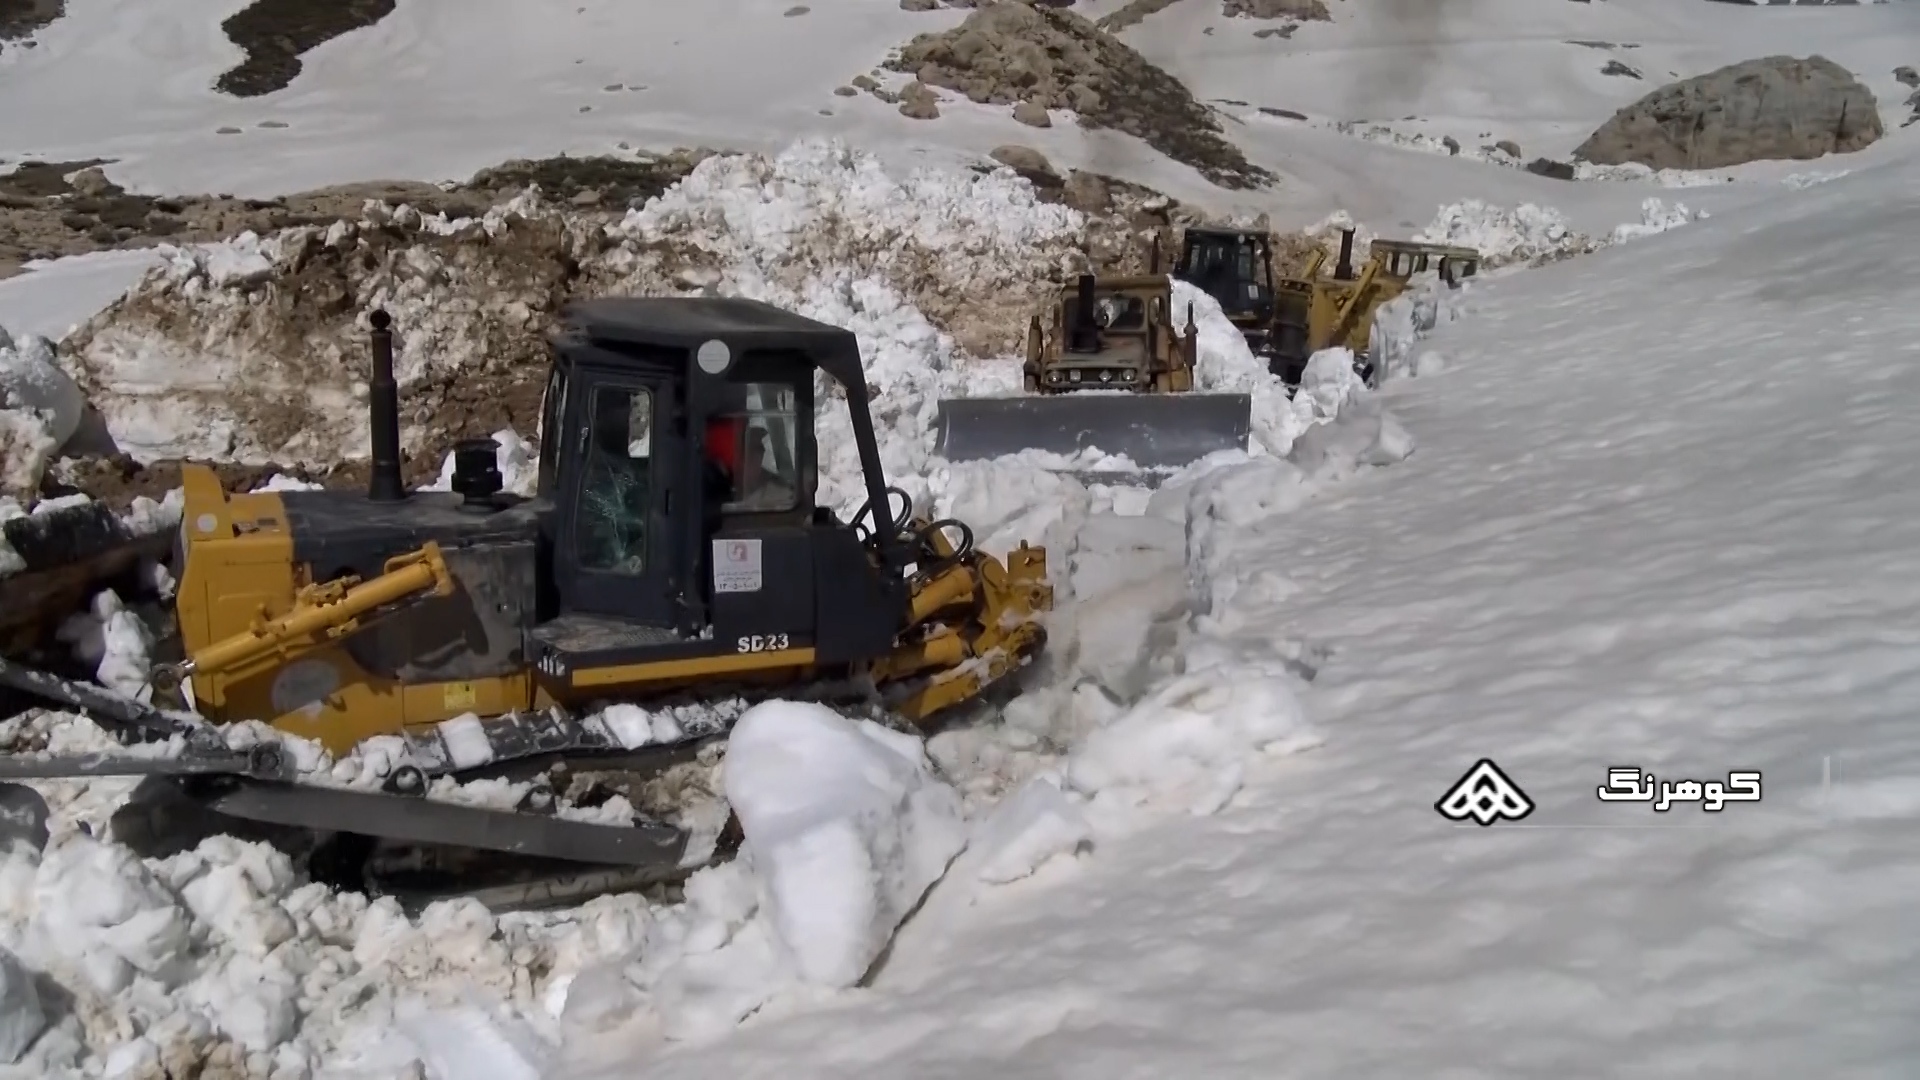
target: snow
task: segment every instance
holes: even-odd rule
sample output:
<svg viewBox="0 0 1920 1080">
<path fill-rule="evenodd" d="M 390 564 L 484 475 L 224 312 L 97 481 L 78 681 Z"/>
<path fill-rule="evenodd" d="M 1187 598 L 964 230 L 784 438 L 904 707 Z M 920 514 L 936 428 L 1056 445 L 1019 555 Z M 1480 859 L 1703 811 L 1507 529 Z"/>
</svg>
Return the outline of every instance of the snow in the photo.
<svg viewBox="0 0 1920 1080">
<path fill-rule="evenodd" d="M 144 248 L 124 251 L 105 251 L 27 263 L 22 274 L 11 278 L 0 278 L 0 324 L 18 336 L 34 335 L 58 340 L 138 283 L 148 271 L 163 261 L 157 250 Z"/>
<path fill-rule="evenodd" d="M 56 638 L 71 648 L 76 658 L 93 669 L 97 682 L 127 697 L 142 701 L 148 699 L 147 676 L 152 664 L 153 634 L 136 613 L 128 609 L 115 592 L 106 589 L 94 597 L 90 610 L 73 614 L 57 629 Z"/>
<path fill-rule="evenodd" d="M 732 734 L 725 773 L 727 794 L 746 836 L 746 855 L 765 890 L 762 901 L 781 946 L 804 981 L 834 988 L 851 987 L 866 973 L 903 918 L 966 844 L 966 830 L 957 793 L 934 776 L 918 740 L 866 720 L 850 720 L 822 706 L 770 701 L 743 714 Z"/>
<path fill-rule="evenodd" d="M 76 432 L 86 405 L 83 394 L 73 381 L 54 361 L 51 345 L 42 337 L 25 333 L 16 341 L 0 324 L 0 492 L 34 493 L 48 462 Z"/>
</svg>

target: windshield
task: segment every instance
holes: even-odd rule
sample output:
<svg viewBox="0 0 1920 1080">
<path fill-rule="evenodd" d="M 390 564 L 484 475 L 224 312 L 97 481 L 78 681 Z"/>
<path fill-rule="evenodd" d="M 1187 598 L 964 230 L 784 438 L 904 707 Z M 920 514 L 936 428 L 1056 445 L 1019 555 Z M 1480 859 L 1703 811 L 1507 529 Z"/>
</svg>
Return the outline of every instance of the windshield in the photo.
<svg viewBox="0 0 1920 1080">
<path fill-rule="evenodd" d="M 1269 285 L 1269 270 L 1263 248 L 1251 237 L 1204 236 L 1193 238 L 1180 276 L 1215 299 L 1228 314 L 1270 311 L 1272 300 Z"/>
</svg>

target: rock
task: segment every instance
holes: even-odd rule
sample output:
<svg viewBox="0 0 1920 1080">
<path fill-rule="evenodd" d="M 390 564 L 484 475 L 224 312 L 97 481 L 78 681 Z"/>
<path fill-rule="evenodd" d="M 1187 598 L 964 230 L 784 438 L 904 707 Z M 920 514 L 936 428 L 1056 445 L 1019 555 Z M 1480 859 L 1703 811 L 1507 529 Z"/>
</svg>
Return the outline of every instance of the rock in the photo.
<svg viewBox="0 0 1920 1080">
<path fill-rule="evenodd" d="M 1305 121 L 1309 118 L 1305 114 L 1292 110 L 1266 106 L 1260 106 L 1257 110 L 1263 114 L 1299 121 Z"/>
<path fill-rule="evenodd" d="M 847 97 L 852 97 L 857 95 L 859 91 L 853 87 L 844 85 L 835 88 L 833 92 L 836 96 Z"/>
<path fill-rule="evenodd" d="M 590 207 L 599 205 L 601 201 L 601 195 L 599 191 L 592 189 L 584 189 L 573 195 L 570 201 L 572 205 L 580 207 Z"/>
<path fill-rule="evenodd" d="M 0 948 L 0 1064 L 16 1064 L 49 1024 L 33 974 L 10 952 Z"/>
<path fill-rule="evenodd" d="M 1609 76 L 1620 76 L 1632 78 L 1638 80 L 1643 78 L 1640 72 L 1628 65 L 1616 60 L 1610 60 L 1601 68 L 1601 74 Z"/>
<path fill-rule="evenodd" d="M 1525 166 L 1527 172 L 1554 179 L 1571 181 L 1575 179 L 1576 171 L 1573 164 L 1555 161 L 1544 157 L 1536 159 Z"/>
<path fill-rule="evenodd" d="M 1266 187 L 1276 179 L 1269 171 L 1254 165 L 1226 139 L 1215 111 L 1198 102 L 1181 82 L 1085 18 L 1066 10 L 1004 0 L 981 7 L 951 30 L 921 35 L 902 47 L 887 67 L 915 76 L 920 82 L 949 89 L 977 103 L 1007 105 L 1029 101 L 1043 108 L 1076 112 L 1083 127 L 1114 129 L 1136 137 L 1171 158 L 1191 166 L 1219 186 L 1234 189 Z"/>
<path fill-rule="evenodd" d="M 938 0 L 900 0 L 899 7 L 903 10 L 913 12 L 923 12 L 937 9 L 939 5 Z"/>
<path fill-rule="evenodd" d="M 912 119 L 933 119 L 940 115 L 937 104 L 938 98 L 926 84 L 917 80 L 906 86 L 900 96 L 899 113 Z"/>
<path fill-rule="evenodd" d="M 1085 213 L 1099 214 L 1107 211 L 1111 204 L 1111 193 L 1105 179 L 1098 174 L 1081 171 L 1073 171 L 1065 184 L 1065 199 L 1068 205 Z"/>
<path fill-rule="evenodd" d="M 811 10 L 808 6 L 802 5 L 797 5 L 787 9 L 783 12 L 783 16 L 788 18 L 802 16 L 808 14 Z"/>
<path fill-rule="evenodd" d="M 1223 0 L 1222 14 L 1227 17 L 1243 17 L 1259 19 L 1271 19 L 1284 18 L 1319 21 L 1330 21 L 1330 13 L 1323 0 Z"/>
<path fill-rule="evenodd" d="M 1920 88 L 1920 73 L 1910 66 L 1902 66 L 1895 68 L 1893 74 L 1896 80 L 1906 86 Z"/>
<path fill-rule="evenodd" d="M 1444 136 L 1441 141 L 1443 146 L 1446 148 L 1450 156 L 1457 156 L 1461 151 L 1461 147 L 1457 140 L 1449 136 Z"/>
<path fill-rule="evenodd" d="M 879 83 L 871 77 L 865 74 L 856 76 L 849 80 L 850 85 L 860 90 L 872 91 L 878 89 Z"/>
<path fill-rule="evenodd" d="M 69 182 L 76 194 L 89 197 L 99 197 L 118 193 L 121 190 L 108 179 L 101 168 L 94 166 L 75 172 Z"/>
<path fill-rule="evenodd" d="M 1012 112 L 1013 119 L 1021 123 L 1038 128 L 1047 128 L 1051 126 L 1051 120 L 1048 110 L 1037 102 L 1023 101 L 1015 105 Z"/>
<path fill-rule="evenodd" d="M 1493 144 L 1494 148 L 1518 159 L 1522 157 L 1522 151 L 1518 144 L 1510 140 L 1500 140 Z"/>
<path fill-rule="evenodd" d="M 1019 172 L 1055 175 L 1051 164 L 1042 153 L 1032 148 L 1015 144 L 996 147 L 989 155 L 994 160 Z"/>
<path fill-rule="evenodd" d="M 1761 160 L 1804 160 L 1860 150 L 1884 135 L 1875 98 L 1849 71 L 1818 55 L 1802 59 L 1779 55 L 1746 61 L 1663 87 L 1618 112 L 1574 151 L 1576 157 L 1599 164 L 1639 163 L 1657 169 L 1712 169 Z"/>
</svg>

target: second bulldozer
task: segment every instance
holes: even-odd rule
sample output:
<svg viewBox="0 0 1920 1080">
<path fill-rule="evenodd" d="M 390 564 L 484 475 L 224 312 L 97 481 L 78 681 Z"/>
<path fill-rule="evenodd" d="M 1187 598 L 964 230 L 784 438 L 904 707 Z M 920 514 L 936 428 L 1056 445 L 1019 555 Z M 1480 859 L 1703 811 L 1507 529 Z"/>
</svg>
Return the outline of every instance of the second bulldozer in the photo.
<svg viewBox="0 0 1920 1080">
<path fill-rule="evenodd" d="M 1251 428 L 1250 394 L 1194 392 L 1198 337 L 1191 312 L 1174 313 L 1169 277 L 1155 274 L 1098 278 L 1087 274 L 1062 289 L 1045 318 L 1031 319 L 1023 368 L 1023 396 L 941 400 L 936 420 L 939 451 L 951 461 L 990 458 L 1032 449 L 1071 456 L 1090 449 L 1124 455 L 1143 468 L 1176 468 L 1220 450 L 1245 449 Z"/>
<path fill-rule="evenodd" d="M 1316 251 L 1296 275 L 1276 281 L 1272 327 L 1266 343 L 1270 369 L 1290 387 L 1297 385 L 1312 354 L 1325 348 L 1344 347 L 1353 352 L 1355 369 L 1369 383 L 1376 381 L 1371 349 L 1371 331 L 1377 309 L 1404 294 L 1414 275 L 1432 269 L 1451 287 L 1476 274 L 1481 257 L 1475 249 L 1407 240 L 1377 239 L 1371 242 L 1369 257 L 1356 274 L 1353 262 L 1354 229 L 1343 229 L 1338 258 L 1330 274 L 1322 272 L 1326 259 L 1324 250 Z"/>
</svg>

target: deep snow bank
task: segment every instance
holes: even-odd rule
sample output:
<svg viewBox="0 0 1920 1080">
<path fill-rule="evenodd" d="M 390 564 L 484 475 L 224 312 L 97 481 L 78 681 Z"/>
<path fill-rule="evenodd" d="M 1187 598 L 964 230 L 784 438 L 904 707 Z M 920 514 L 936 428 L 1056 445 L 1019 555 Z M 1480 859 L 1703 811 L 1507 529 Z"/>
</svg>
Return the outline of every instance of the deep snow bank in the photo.
<svg viewBox="0 0 1920 1080">
<path fill-rule="evenodd" d="M 623 218 L 549 205 L 531 191 L 472 220 L 423 216 L 409 207 L 369 202 L 360 220 L 168 251 L 165 264 L 70 339 L 79 380 L 124 448 L 143 459 L 197 455 L 244 460 L 329 461 L 364 455 L 365 311 L 383 305 L 394 315 L 399 336 L 398 372 L 408 441 L 444 439 L 480 424 L 529 431 L 539 392 L 543 329 L 562 303 L 575 295 L 713 293 L 760 296 L 881 324 L 899 320 L 898 308 L 916 306 L 965 339 L 994 342 L 1019 322 L 1005 311 L 1076 256 L 1085 221 L 1076 211 L 1038 201 L 1031 186 L 1006 169 L 987 175 L 925 169 L 894 178 L 874 158 L 834 143 L 806 142 L 775 157 L 710 157 L 673 189 Z"/>
</svg>

